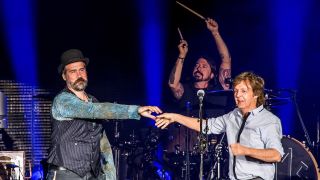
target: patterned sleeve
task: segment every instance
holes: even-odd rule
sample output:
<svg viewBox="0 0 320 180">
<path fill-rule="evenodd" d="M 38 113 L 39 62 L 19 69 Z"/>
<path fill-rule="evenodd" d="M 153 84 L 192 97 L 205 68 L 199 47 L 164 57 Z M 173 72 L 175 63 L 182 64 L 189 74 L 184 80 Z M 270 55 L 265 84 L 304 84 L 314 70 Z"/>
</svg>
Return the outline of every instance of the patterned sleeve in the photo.
<svg viewBox="0 0 320 180">
<path fill-rule="evenodd" d="M 72 120 L 76 118 L 93 119 L 140 119 L 140 115 L 138 114 L 138 110 L 139 106 L 133 105 L 124 105 L 112 103 L 100 103 L 86 102 L 82 101 L 78 98 L 70 93 L 63 92 L 54 99 L 52 107 L 52 116 L 57 120 Z"/>
<path fill-rule="evenodd" d="M 103 135 L 100 141 L 101 159 L 101 163 L 104 179 L 109 180 L 116 180 L 116 169 L 114 163 L 112 151 L 111 146 L 106 136 L 105 132 L 103 132 Z"/>
</svg>

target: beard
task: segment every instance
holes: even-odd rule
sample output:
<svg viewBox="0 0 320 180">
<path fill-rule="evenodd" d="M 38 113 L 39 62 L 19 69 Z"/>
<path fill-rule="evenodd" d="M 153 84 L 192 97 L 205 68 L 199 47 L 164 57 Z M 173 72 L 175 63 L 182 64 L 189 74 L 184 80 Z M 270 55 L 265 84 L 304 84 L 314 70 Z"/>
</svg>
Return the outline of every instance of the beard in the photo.
<svg viewBox="0 0 320 180">
<path fill-rule="evenodd" d="M 201 81 L 203 77 L 203 74 L 199 71 L 195 71 L 193 74 L 193 76 L 196 82 L 197 81 Z"/>
<path fill-rule="evenodd" d="M 200 72 L 200 71 L 196 71 L 193 73 L 193 77 L 195 81 L 195 82 L 206 81 L 210 81 L 210 76 L 208 77 L 204 77 L 203 73 Z"/>
<path fill-rule="evenodd" d="M 88 82 L 88 81 L 80 77 L 81 78 L 79 78 L 74 82 L 72 83 L 71 81 L 70 84 L 71 88 L 75 90 L 76 91 L 82 91 L 86 89 Z"/>
</svg>

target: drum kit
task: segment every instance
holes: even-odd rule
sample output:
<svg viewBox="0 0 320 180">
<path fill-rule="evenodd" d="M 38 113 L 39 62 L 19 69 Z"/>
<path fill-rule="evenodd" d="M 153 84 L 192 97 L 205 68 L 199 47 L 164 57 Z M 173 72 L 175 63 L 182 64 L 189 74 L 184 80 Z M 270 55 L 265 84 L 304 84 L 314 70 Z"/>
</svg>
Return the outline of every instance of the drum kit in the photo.
<svg viewBox="0 0 320 180">
<path fill-rule="evenodd" d="M 276 180 L 299 179 L 313 179 L 315 180 L 320 179 L 319 168 L 316 160 L 311 151 L 305 144 L 300 142 L 294 138 L 288 136 L 284 136 L 281 141 L 282 141 L 282 145 L 285 153 L 280 163 L 276 163 L 276 173 L 275 178 Z"/>
<path fill-rule="evenodd" d="M 200 172 L 202 179 L 211 180 L 221 180 L 228 179 L 228 167 L 229 151 L 226 139 L 225 134 L 217 135 L 209 135 L 206 139 L 204 152 L 201 155 L 201 143 L 195 132 L 179 125 L 174 125 L 165 131 L 154 128 L 150 128 L 145 134 L 148 134 L 142 140 L 138 139 L 134 132 L 131 133 L 128 139 L 120 140 L 119 133 L 115 134 L 116 144 L 114 150 L 116 166 L 118 174 L 118 179 L 130 179 L 134 180 L 145 179 L 183 179 L 187 180 L 194 179 L 199 179 Z M 282 143 L 285 153 L 280 162 L 275 164 L 276 171 L 275 180 L 298 179 L 320 179 L 320 172 L 318 164 L 317 165 L 319 139 L 311 148 L 309 142 L 301 142 L 294 138 L 289 136 L 283 136 Z M 265 89 L 266 103 L 266 108 L 270 110 L 293 101 L 295 101 L 295 95 L 293 91 L 285 90 L 273 90 Z M 224 93 L 229 95 L 234 93 L 231 91 L 213 91 L 207 93 L 208 97 L 211 94 Z M 171 142 L 170 147 L 163 142 Z M 203 167 L 199 167 L 202 159 Z M 173 139 L 180 139 L 174 142 Z M 176 133 L 171 132 L 176 131 Z"/>
</svg>

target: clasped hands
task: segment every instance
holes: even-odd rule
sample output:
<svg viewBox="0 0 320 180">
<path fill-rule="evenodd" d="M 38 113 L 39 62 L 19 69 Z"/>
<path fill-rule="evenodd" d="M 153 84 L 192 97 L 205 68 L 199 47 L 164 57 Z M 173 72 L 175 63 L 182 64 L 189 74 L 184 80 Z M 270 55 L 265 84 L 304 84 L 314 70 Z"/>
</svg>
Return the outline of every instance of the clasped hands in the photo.
<svg viewBox="0 0 320 180">
<path fill-rule="evenodd" d="M 162 111 L 159 107 L 155 106 L 142 106 L 138 108 L 138 113 L 142 116 L 152 119 L 156 121 L 155 125 L 159 128 L 163 129 L 167 127 L 167 126 L 173 122 L 174 122 L 174 118 L 175 114 L 173 113 L 163 113 L 162 115 Z M 156 116 L 151 113 L 155 113 L 158 115 Z"/>
<path fill-rule="evenodd" d="M 145 117 L 151 118 L 152 119 L 156 121 L 155 125 L 159 128 L 163 129 L 167 127 L 170 124 L 177 121 L 177 119 L 179 115 L 174 113 L 163 113 L 162 115 L 162 112 L 158 107 L 154 106 L 143 106 L 145 107 L 140 107 L 138 110 L 139 114 Z M 230 149 L 233 155 L 236 156 L 246 155 L 248 148 L 238 143 L 235 143 L 230 145 Z M 155 116 L 150 113 L 156 113 L 160 115 Z"/>
</svg>

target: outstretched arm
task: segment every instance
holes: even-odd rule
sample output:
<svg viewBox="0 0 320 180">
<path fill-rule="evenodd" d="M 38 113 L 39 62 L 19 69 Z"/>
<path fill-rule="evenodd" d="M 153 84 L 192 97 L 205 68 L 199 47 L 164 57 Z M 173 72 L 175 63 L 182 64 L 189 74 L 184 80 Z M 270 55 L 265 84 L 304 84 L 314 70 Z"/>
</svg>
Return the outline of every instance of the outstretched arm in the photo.
<svg viewBox="0 0 320 180">
<path fill-rule="evenodd" d="M 185 40 L 181 40 L 180 44 L 178 46 L 179 51 L 179 55 L 176 61 L 175 65 L 172 70 L 170 76 L 168 84 L 172 91 L 174 96 L 177 100 L 181 99 L 182 96 L 184 92 L 184 89 L 180 81 L 181 77 L 182 70 L 183 68 L 183 64 L 187 54 L 188 50 L 188 45 L 186 41 Z"/>
<path fill-rule="evenodd" d="M 198 121 L 198 119 L 185 116 L 179 114 L 171 113 L 163 113 L 165 114 L 158 115 L 156 118 L 156 123 L 155 125 L 159 128 L 163 129 L 167 127 L 170 124 L 174 122 L 178 122 L 178 123 L 183 125 L 191 129 L 198 131 L 200 131 L 200 124 Z"/>
<path fill-rule="evenodd" d="M 210 18 L 209 17 L 206 21 L 207 26 L 208 30 L 210 30 L 214 39 L 220 55 L 221 60 L 221 64 L 219 70 L 219 81 L 223 88 L 226 90 L 230 88 L 230 85 L 226 83 L 225 84 L 225 79 L 231 77 L 231 57 L 228 49 L 218 30 L 218 26 L 217 22 Z"/>
<path fill-rule="evenodd" d="M 55 119 L 60 121 L 67 120 L 73 120 L 78 118 L 91 119 L 140 119 L 140 115 L 146 117 L 154 119 L 156 118 L 150 113 L 156 113 L 158 114 L 163 112 L 156 106 L 146 106 L 126 105 L 111 103 L 106 103 L 108 102 L 101 103 L 85 102 L 70 93 L 64 92 L 57 96 L 54 100 L 52 107 L 52 115 Z"/>
</svg>

